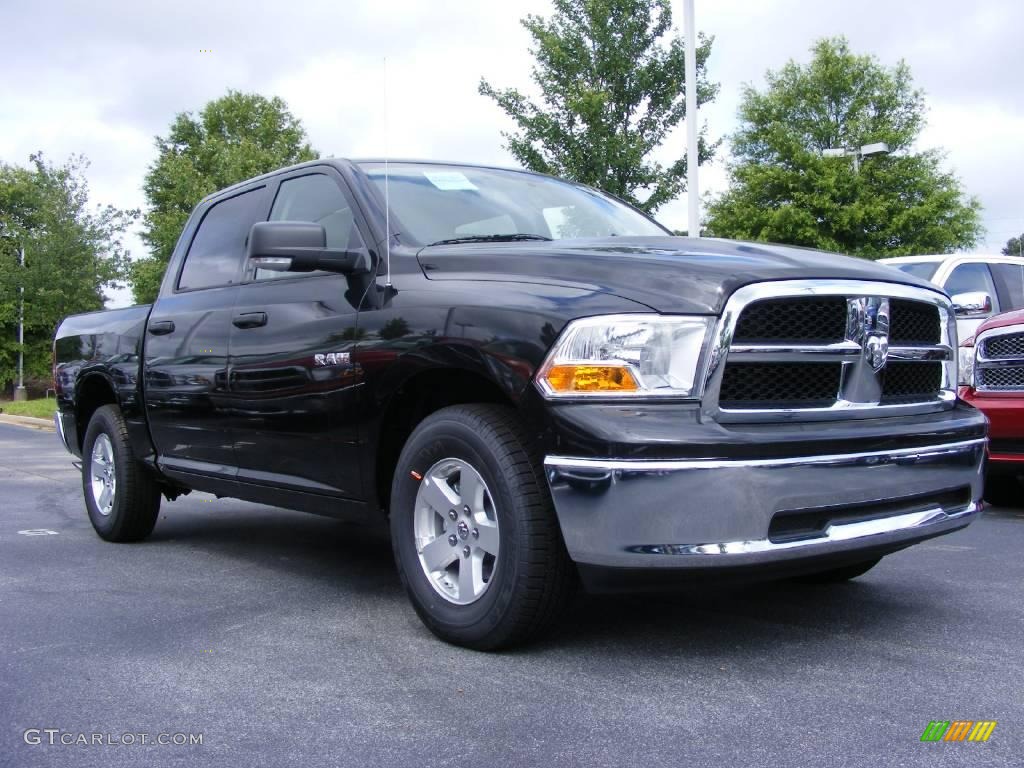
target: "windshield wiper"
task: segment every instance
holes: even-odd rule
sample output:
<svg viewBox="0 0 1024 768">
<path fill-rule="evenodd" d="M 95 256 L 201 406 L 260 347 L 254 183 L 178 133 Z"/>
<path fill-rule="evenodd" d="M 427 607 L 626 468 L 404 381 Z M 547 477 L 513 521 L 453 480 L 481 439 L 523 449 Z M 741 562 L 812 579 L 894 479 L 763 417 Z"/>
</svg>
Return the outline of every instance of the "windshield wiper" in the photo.
<svg viewBox="0 0 1024 768">
<path fill-rule="evenodd" d="M 504 242 L 526 241 L 530 240 L 543 241 L 551 241 L 552 238 L 538 234 L 522 233 L 513 233 L 511 234 L 503 234 L 473 235 L 455 238 L 445 239 L 430 243 L 427 247 L 439 245 L 467 243 Z"/>
</svg>

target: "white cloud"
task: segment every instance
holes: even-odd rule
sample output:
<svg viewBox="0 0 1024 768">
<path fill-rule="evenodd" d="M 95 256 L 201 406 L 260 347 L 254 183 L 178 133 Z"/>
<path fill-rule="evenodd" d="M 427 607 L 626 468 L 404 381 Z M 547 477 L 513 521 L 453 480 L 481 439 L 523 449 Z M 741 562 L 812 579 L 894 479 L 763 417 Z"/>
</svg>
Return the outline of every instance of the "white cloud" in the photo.
<svg viewBox="0 0 1024 768">
<path fill-rule="evenodd" d="M 984 205 L 983 218 L 987 230 L 984 242 L 979 245 L 978 251 L 998 252 L 1008 239 L 1024 233 L 1024 144 L 1020 141 L 1024 133 L 1024 114 L 1013 114 L 995 103 L 966 108 L 956 103 L 932 101 L 929 123 L 921 138 L 920 144 L 925 147 L 939 147 L 946 151 L 948 164 L 960 178 L 966 190 L 979 195 Z"/>
</svg>

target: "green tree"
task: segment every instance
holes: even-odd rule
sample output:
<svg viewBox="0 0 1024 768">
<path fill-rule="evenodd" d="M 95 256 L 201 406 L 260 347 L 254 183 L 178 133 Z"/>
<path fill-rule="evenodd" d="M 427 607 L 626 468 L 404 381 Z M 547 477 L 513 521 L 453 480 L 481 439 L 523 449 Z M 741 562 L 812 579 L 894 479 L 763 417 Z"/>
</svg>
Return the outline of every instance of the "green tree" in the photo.
<svg viewBox="0 0 1024 768">
<path fill-rule="evenodd" d="M 520 21 L 534 39 L 531 51 L 536 61 L 531 77 L 542 93 L 539 104 L 513 88 L 498 90 L 482 78 L 478 92 L 494 100 L 517 124 L 518 132 L 503 132 L 508 150 L 527 168 L 568 178 L 605 190 L 651 213 L 685 190 L 686 157 L 664 165 L 650 157 L 685 116 L 684 45 L 682 39 L 671 34 L 670 0 L 554 0 L 554 13 L 549 19 L 530 14 Z M 697 104 L 713 101 L 719 87 L 706 80 L 706 64 L 713 40 L 702 35 L 697 50 Z M 707 142 L 702 129 L 699 150 L 700 163 L 709 161 L 716 145 Z"/>
<path fill-rule="evenodd" d="M 893 68 L 882 66 L 875 57 L 852 54 L 845 38 L 822 39 L 812 47 L 813 59 L 805 66 L 790 60 L 779 72 L 768 72 L 765 91 L 746 86 L 739 111 L 740 128 L 732 138 L 733 162 L 729 165 L 730 189 L 709 205 L 707 230 L 717 236 L 809 246 L 872 258 L 888 255 L 949 252 L 974 245 L 982 232 L 979 201 L 965 195 L 956 176 L 942 168 L 943 154 L 936 150 L 917 152 L 912 148 L 924 125 L 924 93 L 914 87 L 909 67 L 902 61 Z M 824 150 L 860 146 L 876 142 L 887 142 L 891 154 L 863 159 L 857 171 L 850 157 L 823 157 Z"/>
<path fill-rule="evenodd" d="M 20 289 L 24 287 L 26 377 L 46 379 L 51 362 L 50 344 L 57 325 L 68 314 L 101 309 L 104 304 L 104 289 L 120 287 L 129 258 L 120 240 L 139 213 L 106 206 L 90 207 L 88 186 L 83 174 L 89 163 L 83 156 L 74 156 L 61 166 L 55 166 L 38 153 L 31 156 L 29 168 L 0 163 L 0 386 L 7 386 L 15 378 L 18 347 L 17 329 Z M 20 250 L 25 249 L 25 266 L 20 265 Z"/>
<path fill-rule="evenodd" d="M 189 214 L 204 197 L 218 190 L 260 174 L 319 157 L 310 145 L 300 120 L 293 116 L 282 99 L 230 91 L 227 95 L 210 102 L 196 115 L 186 112 L 177 114 L 166 137 L 156 137 L 158 155 L 145 177 L 144 188 L 149 207 L 145 215 L 142 237 L 150 249 L 150 256 L 132 264 L 131 281 L 135 300 L 141 304 L 155 300 L 167 264 Z"/>
<path fill-rule="evenodd" d="M 1019 256 L 1024 255 L 1024 251 L 1022 251 L 1022 241 L 1024 241 L 1024 233 L 1019 237 L 1011 237 L 1003 248 L 1002 250 L 1002 254 L 1007 255 Z"/>
</svg>

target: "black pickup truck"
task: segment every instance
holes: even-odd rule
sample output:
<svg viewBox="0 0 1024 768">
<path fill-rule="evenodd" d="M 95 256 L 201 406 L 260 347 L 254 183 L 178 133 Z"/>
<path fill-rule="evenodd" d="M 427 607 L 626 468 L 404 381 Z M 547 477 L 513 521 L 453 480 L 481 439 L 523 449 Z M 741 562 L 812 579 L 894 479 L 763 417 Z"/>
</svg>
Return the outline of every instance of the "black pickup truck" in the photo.
<svg viewBox="0 0 1024 768">
<path fill-rule="evenodd" d="M 950 300 L 933 286 L 891 268 L 838 255 L 778 246 L 676 237 L 642 213 L 599 191 L 542 175 L 487 167 L 423 162 L 325 160 L 283 169 L 205 198 L 184 227 L 155 304 L 69 317 L 54 340 L 59 432 L 69 451 L 81 457 L 85 506 L 98 535 L 112 541 L 140 541 L 153 530 L 161 499 L 197 490 L 390 527 L 396 564 L 414 607 L 430 629 L 448 641 L 486 650 L 534 638 L 556 619 L 579 582 L 591 589 L 650 588 L 706 577 L 849 580 L 899 548 L 964 527 L 979 513 L 987 427 L 984 415 L 957 400 L 956 319 Z"/>
</svg>

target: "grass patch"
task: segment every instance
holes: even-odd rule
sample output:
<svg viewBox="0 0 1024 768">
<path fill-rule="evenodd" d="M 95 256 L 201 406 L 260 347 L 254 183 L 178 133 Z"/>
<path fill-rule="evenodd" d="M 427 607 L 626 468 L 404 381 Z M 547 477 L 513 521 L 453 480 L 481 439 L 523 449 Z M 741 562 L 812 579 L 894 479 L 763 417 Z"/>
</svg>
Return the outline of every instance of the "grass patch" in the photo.
<svg viewBox="0 0 1024 768">
<path fill-rule="evenodd" d="M 51 420 L 57 407 L 55 398 L 42 398 L 20 402 L 8 401 L 0 401 L 0 408 L 5 415 L 29 416 Z"/>
</svg>

